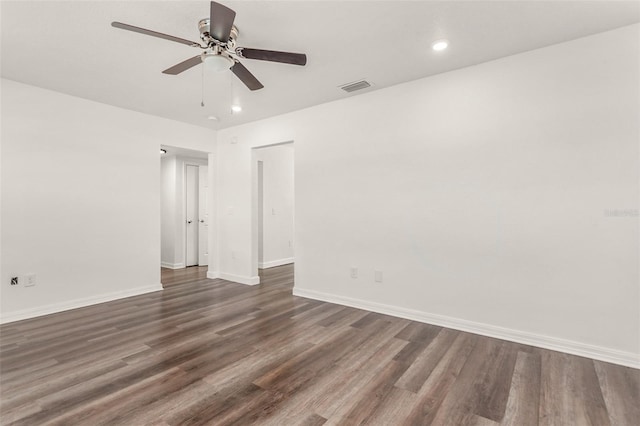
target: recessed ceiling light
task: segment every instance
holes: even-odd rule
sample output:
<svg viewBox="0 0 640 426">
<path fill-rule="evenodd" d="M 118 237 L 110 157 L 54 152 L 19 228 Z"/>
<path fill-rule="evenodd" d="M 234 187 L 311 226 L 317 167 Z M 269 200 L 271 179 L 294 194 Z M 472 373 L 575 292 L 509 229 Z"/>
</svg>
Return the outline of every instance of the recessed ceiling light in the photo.
<svg viewBox="0 0 640 426">
<path fill-rule="evenodd" d="M 167 151 L 164 149 L 160 149 L 160 154 L 166 154 Z"/>
<path fill-rule="evenodd" d="M 449 43 L 448 40 L 447 40 L 441 39 L 443 40 L 438 40 L 434 42 L 433 42 L 431 46 L 434 51 L 442 51 L 446 49 L 447 49 Z"/>
<path fill-rule="evenodd" d="M 207 118 L 208 120 L 217 121 L 218 119 L 219 118 L 213 115 L 209 115 Z"/>
<path fill-rule="evenodd" d="M 242 111 L 242 107 L 239 105 L 232 105 L 231 109 L 233 113 L 238 113 Z"/>
</svg>

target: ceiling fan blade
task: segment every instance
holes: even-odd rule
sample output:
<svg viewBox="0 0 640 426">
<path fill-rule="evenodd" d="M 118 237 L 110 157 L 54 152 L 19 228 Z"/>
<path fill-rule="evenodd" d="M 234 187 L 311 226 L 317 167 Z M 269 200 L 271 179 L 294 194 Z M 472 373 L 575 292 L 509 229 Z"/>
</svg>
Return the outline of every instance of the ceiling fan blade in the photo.
<svg viewBox="0 0 640 426">
<path fill-rule="evenodd" d="M 176 75 L 201 63 L 202 61 L 200 55 L 191 58 L 186 60 L 167 69 L 162 72 L 165 74 Z"/>
<path fill-rule="evenodd" d="M 236 62 L 234 66 L 230 68 L 232 72 L 252 91 L 258 90 L 264 87 L 249 70 L 240 63 Z"/>
<path fill-rule="evenodd" d="M 248 59 L 252 59 L 284 63 L 304 66 L 306 63 L 306 54 L 284 52 L 267 50 L 248 48 L 238 48 L 237 52 L 240 56 Z"/>
<path fill-rule="evenodd" d="M 173 36 L 142 28 L 126 24 L 119 22 L 112 22 L 111 24 L 113 27 L 156 37 L 192 46 L 200 47 L 199 43 Z"/>
<path fill-rule="evenodd" d="M 229 40 L 232 27 L 236 16 L 236 12 L 221 4 L 212 1 L 210 5 L 210 36 L 221 42 L 225 43 Z"/>
</svg>

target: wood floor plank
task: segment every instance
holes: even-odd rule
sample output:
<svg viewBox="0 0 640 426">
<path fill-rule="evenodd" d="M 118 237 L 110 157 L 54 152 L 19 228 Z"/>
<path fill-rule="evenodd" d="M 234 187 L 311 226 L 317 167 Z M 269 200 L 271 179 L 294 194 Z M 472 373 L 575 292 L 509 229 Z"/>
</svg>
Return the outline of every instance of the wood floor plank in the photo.
<svg viewBox="0 0 640 426">
<path fill-rule="evenodd" d="M 433 326 L 433 325 L 412 322 L 394 337 L 402 339 L 412 342 L 423 343 L 428 344 L 439 334 L 442 329 L 442 327 Z"/>
<path fill-rule="evenodd" d="M 50 423 L 54 425 L 103 424 L 125 424 L 136 410 L 144 409 L 156 399 L 172 393 L 198 380 L 186 374 L 178 368 L 171 368 L 126 387 L 92 400 L 86 404 L 67 410 Z"/>
<path fill-rule="evenodd" d="M 296 424 L 300 426 L 320 426 L 326 423 L 326 419 L 316 414 L 310 414 L 312 415 L 305 416 L 305 417 L 301 422 L 289 423 L 292 424 Z"/>
<path fill-rule="evenodd" d="M 231 421 L 223 422 L 223 418 L 231 420 L 233 416 L 241 415 L 244 411 L 246 406 L 253 401 L 261 397 L 266 391 L 250 383 L 240 383 L 232 388 L 227 389 L 224 393 L 205 394 L 204 397 L 200 396 L 196 403 L 182 410 L 167 420 L 170 425 L 195 426 L 211 424 L 219 421 L 219 424 L 231 424 Z"/>
<path fill-rule="evenodd" d="M 501 424 L 497 422 L 478 415 L 473 415 L 470 419 L 469 426 L 498 426 Z"/>
<path fill-rule="evenodd" d="M 390 324 L 384 329 L 380 329 L 375 338 L 368 339 L 365 344 L 360 346 L 357 351 L 352 351 L 338 361 L 332 364 L 330 369 L 314 376 L 313 381 L 290 396 L 281 406 L 282 413 L 278 413 L 274 418 L 280 421 L 280 424 L 295 424 L 298 420 L 298 413 L 309 409 L 319 413 L 324 412 L 320 405 L 331 401 L 341 401 L 351 389 L 359 389 L 349 381 L 358 376 L 359 372 L 365 371 L 370 380 L 373 372 L 371 367 L 364 367 L 375 358 L 376 367 L 388 361 L 407 343 L 396 339 L 390 339 L 404 324 L 401 320 L 396 323 Z"/>
<path fill-rule="evenodd" d="M 23 404 L 39 399 L 51 394 L 56 394 L 73 386 L 90 380 L 126 366 L 127 364 L 119 360 L 113 360 L 108 358 L 104 361 L 96 361 L 92 360 L 62 365 L 63 369 L 56 369 L 51 371 L 49 375 L 45 375 L 33 378 L 33 381 L 26 383 L 19 387 L 15 386 L 8 389 L 3 389 L 0 411 L 4 413 L 8 411 L 16 409 Z"/>
<path fill-rule="evenodd" d="M 42 411 L 42 407 L 36 402 L 32 401 L 25 401 L 21 405 L 11 408 L 13 409 L 2 410 L 0 417 L 0 424 L 7 425 L 15 425 L 19 424 L 26 417 L 33 416 Z"/>
<path fill-rule="evenodd" d="M 393 425 L 402 425 L 407 424 L 407 418 L 410 414 L 412 408 L 415 404 L 418 396 L 412 392 L 401 389 L 394 386 L 382 400 L 375 410 L 370 413 L 365 420 L 364 423 L 368 425 L 376 425 L 380 426 Z"/>
<path fill-rule="evenodd" d="M 607 426 L 611 424 L 593 362 L 593 360 L 581 357 L 571 357 L 571 366 L 576 379 L 576 387 L 572 389 L 574 399 L 579 402 L 581 416 L 577 417 L 576 421 L 587 424 L 588 422 L 603 426 Z"/>
<path fill-rule="evenodd" d="M 441 406 L 449 394 L 451 389 L 456 383 L 462 369 L 466 364 L 471 353 L 474 349 L 479 340 L 477 337 L 464 333 L 460 333 L 454 342 L 438 363 L 419 391 L 416 403 L 410 411 L 405 421 L 409 425 L 420 425 L 439 424 L 433 420 L 439 415 L 444 419 L 448 418 L 445 410 L 440 411 Z M 451 401 L 451 406 L 455 406 L 454 401 Z"/>
<path fill-rule="evenodd" d="M 593 362 L 588 359 L 550 351 L 541 351 L 542 368 L 540 409 L 540 425 L 570 424 L 569 423 L 607 426 L 611 424 Z M 626 410 L 633 410 L 629 406 Z"/>
<path fill-rule="evenodd" d="M 392 396 L 392 390 L 395 389 L 394 384 L 397 379 L 406 371 L 407 365 L 391 360 L 385 365 L 383 369 L 364 386 L 359 393 L 359 401 L 345 414 L 339 419 L 332 418 L 328 420 L 339 420 L 339 423 L 346 424 L 366 424 L 374 420 L 377 412 Z"/>
<path fill-rule="evenodd" d="M 396 383 L 397 387 L 416 393 L 419 391 L 433 370 L 453 343 L 459 333 L 452 330 L 440 330 L 436 336 L 431 340 L 427 344 L 426 348 L 421 352 L 411 364 L 405 373 L 399 379 Z"/>
<path fill-rule="evenodd" d="M 500 342 L 494 339 L 476 338 L 476 343 L 468 356 L 454 382 L 450 384 L 435 414 L 429 416 L 429 420 L 436 424 L 473 424 L 478 407 L 478 402 L 481 397 L 489 397 L 485 395 L 478 395 L 478 391 L 487 391 L 487 387 L 478 385 L 484 382 L 485 375 L 490 373 L 487 369 L 487 365 L 493 365 L 492 358 L 499 352 Z M 420 419 L 412 416 L 412 424 L 419 424 Z"/>
<path fill-rule="evenodd" d="M 539 353 L 528 353 L 519 351 L 517 357 L 506 407 L 505 414 L 501 424 L 511 426 L 536 426 L 538 422 L 540 390 L 541 364 Z"/>
<path fill-rule="evenodd" d="M 260 271 L 261 285 L 250 286 L 206 278 L 206 267 L 161 271 L 165 290 L 0 326 L 0 425 L 163 425 L 339 425 L 362 424 L 389 425 L 556 425 L 637 426 L 640 415 L 640 371 L 582 358 L 375 313 L 293 296 L 293 264 Z"/>
<path fill-rule="evenodd" d="M 612 425 L 631 425 L 639 423 L 640 417 L 640 370 L 630 368 L 611 364 L 599 361 L 594 361 L 594 365 L 610 419 Z"/>
<path fill-rule="evenodd" d="M 326 318 L 318 322 L 318 325 L 324 327 L 330 327 L 352 314 L 354 313 L 355 309 L 346 307 L 340 307 L 340 309 Z M 362 311 L 363 315 L 366 312 Z"/>
<path fill-rule="evenodd" d="M 571 399 L 569 390 L 570 382 L 570 363 L 568 355 L 554 352 L 541 352 L 541 385 L 539 415 L 539 424 L 547 426 L 562 424 L 566 424 L 576 417 L 574 405 Z"/>
<path fill-rule="evenodd" d="M 479 374 L 480 380 L 476 381 L 474 389 L 476 393 L 476 405 L 475 414 L 487 419 L 499 422 L 503 419 L 505 412 L 514 369 L 517 357 L 517 348 L 513 345 L 507 342 L 501 341 L 497 350 L 490 355 L 488 361 L 484 366 L 483 373 Z"/>
<path fill-rule="evenodd" d="M 351 310 L 348 315 L 340 319 L 327 327 L 318 326 L 314 327 L 314 334 L 311 334 L 305 338 L 312 343 L 316 344 L 334 337 L 338 334 L 342 333 L 347 328 L 351 327 L 350 324 L 366 315 L 366 311 L 356 310 Z"/>
<path fill-rule="evenodd" d="M 361 390 L 389 364 L 406 343 L 399 340 L 395 339 L 387 342 L 368 358 L 362 358 L 358 361 L 348 366 L 343 366 L 341 370 L 333 374 L 333 379 L 323 387 L 324 391 L 316 392 L 310 391 L 314 394 L 310 399 L 309 407 L 322 416 L 333 422 L 347 414 L 360 400 Z"/>
</svg>

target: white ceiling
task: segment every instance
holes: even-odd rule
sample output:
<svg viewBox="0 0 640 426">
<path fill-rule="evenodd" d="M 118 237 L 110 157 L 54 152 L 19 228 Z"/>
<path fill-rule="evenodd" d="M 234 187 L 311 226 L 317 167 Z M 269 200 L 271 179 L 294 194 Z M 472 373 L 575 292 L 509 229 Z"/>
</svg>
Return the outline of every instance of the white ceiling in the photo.
<svg viewBox="0 0 640 426">
<path fill-rule="evenodd" d="M 240 31 L 239 46 L 307 53 L 307 67 L 248 60 L 243 62 L 266 87 L 252 93 L 229 72 L 205 74 L 205 107 L 201 107 L 202 66 L 198 66 L 177 76 L 164 75 L 160 71 L 199 53 L 199 49 L 110 27 L 110 23 L 115 20 L 192 40 L 198 41 L 197 21 L 208 16 L 208 1 L 38 1 L 1 2 L 1 33 L 2 77 L 128 109 L 211 128 L 223 128 L 287 112 L 518 53 L 635 23 L 640 21 L 640 3 L 636 1 L 496 1 L 442 2 L 420 1 L 222 1 L 237 12 L 236 24 Z M 336 86 L 366 77 L 375 87 L 351 94 L 345 93 Z M 431 51 L 430 44 L 441 37 L 450 40 L 450 49 L 438 54 Z M 231 116 L 231 102 L 242 104 L 243 112 Z M 209 115 L 219 116 L 219 121 L 206 120 Z"/>
</svg>

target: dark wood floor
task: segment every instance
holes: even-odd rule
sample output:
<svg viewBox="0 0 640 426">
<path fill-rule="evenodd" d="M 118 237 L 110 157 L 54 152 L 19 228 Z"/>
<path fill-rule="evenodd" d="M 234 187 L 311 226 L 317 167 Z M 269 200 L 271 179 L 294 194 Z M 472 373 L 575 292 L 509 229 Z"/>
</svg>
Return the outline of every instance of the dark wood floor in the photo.
<svg viewBox="0 0 640 426">
<path fill-rule="evenodd" d="M 204 267 L 163 272 L 164 291 L 1 326 L 1 418 L 4 425 L 197 425 L 258 424 L 291 425 L 351 424 L 410 425 L 639 425 L 640 373 L 636 370 L 592 360 L 292 296 L 293 266 L 284 266 L 263 271 L 261 285 L 252 287 L 219 280 L 206 280 Z"/>
</svg>

